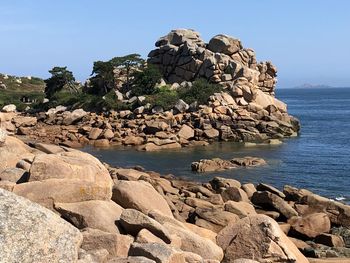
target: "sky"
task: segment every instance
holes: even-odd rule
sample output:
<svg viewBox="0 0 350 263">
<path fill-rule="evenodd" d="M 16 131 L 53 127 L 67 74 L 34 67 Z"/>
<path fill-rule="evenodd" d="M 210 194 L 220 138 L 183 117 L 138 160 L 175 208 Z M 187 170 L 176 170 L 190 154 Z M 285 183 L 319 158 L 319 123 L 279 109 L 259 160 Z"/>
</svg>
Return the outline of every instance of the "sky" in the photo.
<svg viewBox="0 0 350 263">
<path fill-rule="evenodd" d="M 350 86 L 350 0 L 226 0 L 165 0 L 62 0 L 58 1 L 38 0 L 0 0 L 0 72 L 20 76 L 36 76 L 44 78 L 49 76 L 48 70 L 55 66 L 67 66 L 79 80 L 84 81 L 91 73 L 93 62 L 99 60 L 108 60 L 113 57 L 137 52 L 146 58 L 158 38 L 177 28 L 191 28 L 200 32 L 203 39 L 207 42 L 215 35 L 223 33 L 240 39 L 244 47 L 253 48 L 256 52 L 258 61 L 272 61 L 278 68 L 278 87 L 285 88 L 297 86 L 305 83 L 338 86 Z"/>
</svg>

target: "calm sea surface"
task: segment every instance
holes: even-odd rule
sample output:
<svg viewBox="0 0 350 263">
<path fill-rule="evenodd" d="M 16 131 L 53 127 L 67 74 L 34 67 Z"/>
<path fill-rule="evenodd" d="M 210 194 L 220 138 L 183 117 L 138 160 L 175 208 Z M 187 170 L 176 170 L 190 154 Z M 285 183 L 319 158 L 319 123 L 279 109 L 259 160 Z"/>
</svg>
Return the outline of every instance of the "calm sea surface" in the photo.
<svg viewBox="0 0 350 263">
<path fill-rule="evenodd" d="M 242 144 L 229 142 L 215 143 L 207 147 L 187 148 L 176 150 L 157 152 L 139 152 L 131 148 L 121 147 L 110 149 L 85 148 L 86 150 L 102 160 L 113 165 L 127 167 L 140 165 L 149 170 L 153 170 L 165 174 L 170 174 L 198 181 L 207 181 L 216 175 L 236 179 L 242 182 L 265 182 L 280 188 L 287 184 L 301 188 L 306 188 L 324 196 L 350 202 L 350 88 L 333 88 L 331 89 L 281 89 L 277 91 L 277 97 L 287 103 L 289 113 L 299 118 L 301 122 L 302 128 L 300 136 L 296 138 L 284 140 L 283 145 L 273 146 L 262 146 L 246 147 Z M 218 157 L 223 158 L 243 157 L 244 156 L 255 156 L 264 158 L 268 163 L 266 167 L 252 168 L 242 168 L 220 172 L 201 174 L 191 172 L 191 162 L 201 159 Z"/>
</svg>

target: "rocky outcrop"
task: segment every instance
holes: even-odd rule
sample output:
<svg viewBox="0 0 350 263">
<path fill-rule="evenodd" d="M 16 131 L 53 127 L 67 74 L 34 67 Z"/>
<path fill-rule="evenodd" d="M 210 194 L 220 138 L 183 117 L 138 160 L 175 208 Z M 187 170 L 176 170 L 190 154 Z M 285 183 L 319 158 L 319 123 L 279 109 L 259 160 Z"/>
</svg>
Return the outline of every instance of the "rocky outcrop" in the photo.
<svg viewBox="0 0 350 263">
<path fill-rule="evenodd" d="M 219 171 L 236 168 L 241 167 L 251 167 L 263 165 L 266 165 L 266 163 L 262 158 L 252 157 L 245 157 L 243 158 L 234 158 L 230 160 L 223 160 L 219 158 L 207 159 L 203 159 L 197 162 L 192 162 L 191 166 L 192 170 L 192 171 L 201 172 L 206 172 Z"/>
<path fill-rule="evenodd" d="M 63 220 L 57 215 L 41 206 L 26 199 L 4 190 L 0 188 L 0 244 L 1 248 L 0 253 L 1 262 L 76 262 L 78 258 L 78 251 L 82 241 L 82 234 L 75 228 Z"/>
<path fill-rule="evenodd" d="M 190 82 L 198 78 L 205 78 L 215 83 L 219 83 L 227 87 L 233 87 L 236 79 L 243 77 L 263 91 L 273 95 L 276 82 L 277 68 L 270 62 L 257 63 L 255 52 L 251 49 L 243 48 L 241 41 L 232 37 L 222 34 L 214 36 L 207 45 L 200 37 L 199 33 L 193 30 L 183 29 L 172 30 L 168 35 L 159 39 L 155 44 L 157 48 L 149 53 L 149 58 L 148 63 L 154 64 L 158 66 L 168 82 L 173 83 L 181 83 L 186 80 Z M 250 91 L 246 90 L 250 96 L 254 96 Z"/>
</svg>

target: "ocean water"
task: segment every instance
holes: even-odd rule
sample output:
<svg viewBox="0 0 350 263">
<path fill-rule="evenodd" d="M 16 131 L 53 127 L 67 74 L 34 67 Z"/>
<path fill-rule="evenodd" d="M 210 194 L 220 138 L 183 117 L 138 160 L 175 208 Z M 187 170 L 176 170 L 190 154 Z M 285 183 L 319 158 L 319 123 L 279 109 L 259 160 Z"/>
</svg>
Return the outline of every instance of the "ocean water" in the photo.
<svg viewBox="0 0 350 263">
<path fill-rule="evenodd" d="M 284 140 L 282 145 L 263 145 L 251 147 L 245 147 L 242 143 L 225 142 L 212 144 L 206 147 L 187 148 L 158 152 L 140 152 L 128 147 L 120 147 L 105 149 L 85 148 L 86 151 L 91 153 L 102 160 L 115 166 L 129 167 L 140 165 L 149 170 L 153 170 L 165 174 L 171 174 L 192 180 L 205 182 L 216 176 L 220 176 L 237 179 L 243 183 L 248 182 L 258 183 L 262 182 L 271 184 L 281 189 L 286 184 L 301 188 L 305 188 L 327 197 L 343 201 L 350 202 L 350 88 L 334 88 L 330 89 L 283 89 L 277 90 L 277 97 L 287 103 L 289 113 L 297 117 L 301 122 L 302 129 L 299 137 Z M 267 162 L 267 166 L 252 168 L 241 168 L 218 172 L 199 174 L 191 171 L 191 162 L 201 159 L 218 157 L 227 159 L 244 156 L 255 156 L 264 158 Z"/>
</svg>

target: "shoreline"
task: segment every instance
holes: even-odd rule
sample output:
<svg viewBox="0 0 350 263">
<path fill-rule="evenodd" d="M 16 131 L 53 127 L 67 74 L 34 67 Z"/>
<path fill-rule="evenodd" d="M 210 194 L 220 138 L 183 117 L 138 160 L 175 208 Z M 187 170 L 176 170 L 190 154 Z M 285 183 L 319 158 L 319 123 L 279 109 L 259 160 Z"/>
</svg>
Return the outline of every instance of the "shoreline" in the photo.
<svg viewBox="0 0 350 263">
<path fill-rule="evenodd" d="M 287 245 L 287 250 L 296 245 L 305 255 L 318 258 L 330 253 L 339 257 L 349 256 L 348 248 L 330 247 L 315 242 L 322 242 L 318 236 L 327 235 L 339 237 L 336 233 L 340 233 L 337 226 L 350 227 L 350 207 L 314 194 L 307 190 L 286 186 L 282 192 L 270 185 L 262 184 L 255 186 L 249 183 L 242 185 L 237 180 L 217 177 L 207 183 L 200 183 L 161 175 L 157 172 L 147 171 L 140 167 L 135 169 L 125 168 L 117 168 L 104 164 L 111 179 L 104 178 L 105 182 L 97 184 L 107 190 L 110 186 L 107 180 L 113 180 L 112 200 L 129 212 L 130 208 L 138 210 L 164 223 L 158 216 L 148 212 L 154 204 L 149 203 L 146 199 L 157 196 L 157 200 L 164 200 L 160 206 L 159 202 L 156 207 L 168 215 L 174 216 L 177 222 L 181 222 L 201 236 L 203 243 L 210 236 L 223 250 L 224 262 L 234 262 L 230 258 L 233 252 L 238 255 L 241 251 L 235 251 L 239 246 L 227 247 L 219 241 L 218 236 L 228 238 L 226 231 L 232 232 L 235 225 L 243 224 L 246 217 L 250 218 L 268 220 L 279 222 L 281 230 L 274 235 L 287 235 L 291 237 L 287 243 L 278 244 L 283 247 Z M 99 163 L 94 157 L 80 151 L 58 146 L 38 143 L 35 148 L 26 148 L 25 152 L 29 151 L 34 155 L 34 159 L 26 157 L 24 165 L 20 155 L 16 155 L 19 161 L 16 166 L 29 171 L 29 178 L 34 177 L 42 184 L 46 185 L 47 180 L 55 180 L 57 169 L 65 173 L 66 164 L 61 162 L 74 162 L 74 166 L 86 164 L 89 170 Z M 35 181 L 17 184 L 0 181 L 0 185 L 19 194 L 47 207 L 57 213 L 77 227 L 82 228 L 71 218 L 72 214 L 67 208 L 58 210 L 58 204 L 47 202 L 45 192 L 52 188 L 56 190 L 58 185 L 47 186 L 41 190 L 33 188 Z M 76 196 L 74 188 L 69 188 L 68 195 L 63 198 L 51 191 L 54 199 L 64 203 L 87 202 L 84 196 L 80 197 Z M 128 246 L 129 255 L 141 255 L 134 249 L 141 244 L 137 240 L 139 236 L 134 234 L 135 241 Z M 94 192 L 92 199 L 107 198 L 105 190 Z M 15 149 L 23 149 L 22 142 L 10 136 L 6 139 L 19 146 Z M 138 186 L 145 200 L 136 199 Z M 196 250 L 190 252 L 207 257 L 205 252 Z M 146 249 L 144 244 L 153 243 L 154 239 L 143 241 L 142 250 Z M 147 193 L 149 188 L 143 188 L 145 183 L 152 187 L 151 194 Z M 28 183 L 30 187 L 23 192 L 18 186 L 25 187 Z M 343 233 L 341 237 L 344 243 L 349 237 Z M 209 256 L 221 260 L 220 251 L 219 254 Z M 328 223 L 318 225 L 322 217 Z M 46 162 L 45 158 L 54 158 L 54 162 Z M 300 224 L 304 225 L 307 220 L 309 226 L 300 228 Z M 63 176 L 62 180 L 63 186 L 68 182 Z M 0 151 L 7 147 L 5 142 Z M 311 235 L 316 228 L 319 232 Z M 339 215 L 335 216 L 334 210 L 338 211 Z M 181 250 L 189 251 L 187 246 Z M 120 235 L 125 235 L 124 228 Z M 52 174 L 44 174 L 50 170 Z M 83 181 L 80 187 L 85 187 Z M 246 242 L 242 236 L 241 242 Z M 301 254 L 296 257 L 303 258 Z M 159 253 L 152 251 L 148 253 Z M 86 163 L 85 158 L 90 162 Z M 130 185 L 131 189 L 127 190 Z"/>
</svg>

